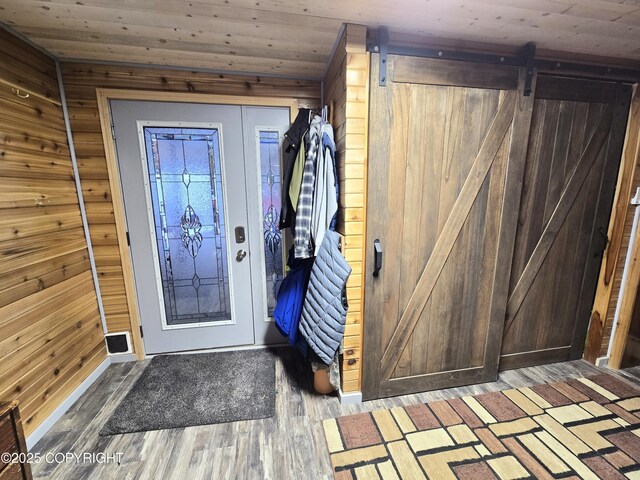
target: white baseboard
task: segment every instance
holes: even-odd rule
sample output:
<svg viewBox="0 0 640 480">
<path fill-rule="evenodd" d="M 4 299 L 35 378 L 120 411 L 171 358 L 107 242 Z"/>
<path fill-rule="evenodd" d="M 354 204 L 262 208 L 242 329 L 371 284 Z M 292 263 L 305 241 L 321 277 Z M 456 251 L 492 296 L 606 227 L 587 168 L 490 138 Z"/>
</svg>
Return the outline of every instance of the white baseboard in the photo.
<svg viewBox="0 0 640 480">
<path fill-rule="evenodd" d="M 26 438 L 27 449 L 30 450 L 54 425 L 78 399 L 98 378 L 109 366 L 112 362 L 111 357 L 107 357 L 67 398 Z"/>
<path fill-rule="evenodd" d="M 133 353 L 121 353 L 117 354 L 110 354 L 109 357 L 111 359 L 111 363 L 124 363 L 128 362 L 137 361 L 136 355 Z"/>
<path fill-rule="evenodd" d="M 342 405 L 356 404 L 362 402 L 362 392 L 351 392 L 345 393 L 338 389 L 338 394 L 340 401 Z"/>
</svg>

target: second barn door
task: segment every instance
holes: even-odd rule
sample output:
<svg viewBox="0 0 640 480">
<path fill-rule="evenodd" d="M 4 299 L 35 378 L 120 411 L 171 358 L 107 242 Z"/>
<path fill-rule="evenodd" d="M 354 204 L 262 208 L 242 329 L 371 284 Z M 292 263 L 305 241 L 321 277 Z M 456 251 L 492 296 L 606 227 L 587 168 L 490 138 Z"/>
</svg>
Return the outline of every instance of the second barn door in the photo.
<svg viewBox="0 0 640 480">
<path fill-rule="evenodd" d="M 378 86 L 378 55 L 373 55 L 371 79 L 367 219 L 367 239 L 363 394 L 367 399 L 487 381 L 496 379 L 508 284 L 508 271 L 515 235 L 517 210 L 503 209 L 504 204 L 512 204 L 518 199 L 533 101 L 531 96 L 523 96 L 524 74 L 517 67 L 489 65 L 413 57 L 389 56 L 387 86 Z M 383 251 L 376 260 L 376 249 Z"/>
<path fill-rule="evenodd" d="M 631 89 L 629 85 L 606 82 L 539 75 L 537 83 L 533 115 L 523 185 L 501 352 L 500 370 L 577 359 L 582 355 L 603 253 L 607 245 L 607 231 L 625 133 Z"/>
</svg>

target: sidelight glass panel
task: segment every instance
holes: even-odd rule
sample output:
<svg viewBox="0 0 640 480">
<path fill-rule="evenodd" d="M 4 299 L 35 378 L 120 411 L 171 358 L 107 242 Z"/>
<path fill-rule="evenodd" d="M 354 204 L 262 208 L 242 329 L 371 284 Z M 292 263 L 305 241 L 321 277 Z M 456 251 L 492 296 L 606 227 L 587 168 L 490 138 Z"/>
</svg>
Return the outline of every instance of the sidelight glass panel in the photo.
<svg viewBox="0 0 640 480">
<path fill-rule="evenodd" d="M 263 219 L 265 268 L 266 276 L 267 308 L 268 315 L 272 317 L 276 302 L 277 294 L 283 279 L 283 267 L 282 236 L 279 226 L 281 202 L 281 183 L 280 146 L 279 131 L 260 130 L 259 135 L 259 146 L 261 197 Z"/>
<path fill-rule="evenodd" d="M 229 320 L 231 313 L 226 237 L 219 138 L 218 129 L 196 129 L 145 127 L 144 133 L 153 211 L 155 236 L 158 252 L 167 325 L 171 326 Z"/>
</svg>

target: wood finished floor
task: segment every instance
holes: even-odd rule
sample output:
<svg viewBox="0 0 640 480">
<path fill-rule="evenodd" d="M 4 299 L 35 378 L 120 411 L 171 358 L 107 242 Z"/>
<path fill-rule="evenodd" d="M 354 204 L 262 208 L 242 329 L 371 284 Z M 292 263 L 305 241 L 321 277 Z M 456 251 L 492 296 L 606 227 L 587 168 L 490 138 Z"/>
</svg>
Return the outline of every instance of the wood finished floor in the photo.
<svg viewBox="0 0 640 480">
<path fill-rule="evenodd" d="M 148 361 L 112 365 L 70 409 L 32 450 L 43 455 L 48 452 L 83 452 L 123 453 L 121 464 L 33 464 L 34 478 L 71 479 L 261 479 L 332 479 L 332 474 L 321 425 L 323 419 L 361 412 L 516 387 L 520 387 L 584 376 L 604 370 L 582 361 L 569 362 L 502 372 L 496 382 L 391 398 L 342 407 L 336 397 L 317 396 L 312 390 L 312 379 L 306 367 L 300 364 L 293 350 L 281 349 L 276 368 L 276 416 L 268 419 L 103 437 L 97 435 L 100 429 L 144 369 Z M 640 366 L 619 373 L 640 385 Z"/>
</svg>

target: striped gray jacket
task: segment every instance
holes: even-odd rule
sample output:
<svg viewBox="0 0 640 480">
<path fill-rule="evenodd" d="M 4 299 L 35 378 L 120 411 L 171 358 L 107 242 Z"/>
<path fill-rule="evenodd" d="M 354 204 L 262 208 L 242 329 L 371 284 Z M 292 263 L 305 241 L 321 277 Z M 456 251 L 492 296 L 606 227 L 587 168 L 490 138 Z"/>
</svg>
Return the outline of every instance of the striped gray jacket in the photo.
<svg viewBox="0 0 640 480">
<path fill-rule="evenodd" d="M 307 148 L 300 193 L 297 204 L 294 231 L 294 256 L 297 258 L 308 258 L 314 255 L 314 247 L 311 232 L 311 227 L 313 208 L 313 203 L 317 157 L 320 151 L 321 127 L 322 120 L 320 116 L 315 116 L 311 123 L 308 137 L 309 137 Z"/>
</svg>

